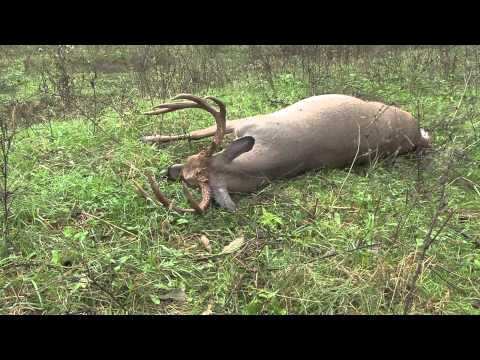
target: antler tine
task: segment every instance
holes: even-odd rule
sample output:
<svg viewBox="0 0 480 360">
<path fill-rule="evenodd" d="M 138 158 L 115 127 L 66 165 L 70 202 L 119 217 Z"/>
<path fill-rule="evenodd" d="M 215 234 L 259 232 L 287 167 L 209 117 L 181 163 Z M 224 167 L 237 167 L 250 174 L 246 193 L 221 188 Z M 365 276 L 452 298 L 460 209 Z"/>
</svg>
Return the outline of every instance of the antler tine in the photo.
<svg viewBox="0 0 480 360">
<path fill-rule="evenodd" d="M 202 192 L 202 200 L 199 204 L 194 200 L 192 195 L 188 188 L 186 181 L 182 179 L 183 192 L 187 200 L 192 207 L 197 213 L 201 214 L 205 213 L 205 212 L 209 205 L 211 200 L 211 192 L 210 188 L 207 184 L 203 182 L 199 184 L 201 188 Z"/>
<path fill-rule="evenodd" d="M 207 111 L 214 116 L 216 122 L 217 128 L 213 143 L 209 147 L 206 151 L 206 156 L 211 156 L 217 149 L 221 145 L 226 129 L 226 109 L 225 104 L 218 99 L 211 96 L 207 97 L 204 99 L 190 94 L 180 94 L 173 99 L 184 99 L 192 101 L 198 104 L 202 108 Z M 213 108 L 206 100 L 207 98 L 215 102 L 219 107 L 220 111 Z"/>
<path fill-rule="evenodd" d="M 173 204 L 170 200 L 168 200 L 166 196 L 160 191 L 159 187 L 152 174 L 146 171 L 145 175 L 146 175 L 152 189 L 157 200 L 166 207 L 174 210 L 178 212 L 192 212 L 197 211 L 194 209 L 186 209 L 175 206 Z"/>
<path fill-rule="evenodd" d="M 195 103 L 201 108 L 209 112 L 214 116 L 219 113 L 216 109 L 211 106 L 205 99 L 189 94 L 179 94 L 173 98 L 173 100 L 182 99 L 189 100 Z"/>
<path fill-rule="evenodd" d="M 151 173 L 146 173 L 149 182 L 152 189 L 157 200 L 166 207 L 174 210 L 178 212 L 196 212 L 200 214 L 204 214 L 209 205 L 211 201 L 211 191 L 209 186 L 205 183 L 199 183 L 202 191 L 202 200 L 199 204 L 194 200 L 193 196 L 188 189 L 186 181 L 182 179 L 183 191 L 184 194 L 192 208 L 190 209 L 181 208 L 176 206 L 169 200 L 166 197 L 160 190 L 158 184 Z M 146 196 L 146 192 L 142 188 L 137 186 L 137 188 L 144 197 Z"/>
<path fill-rule="evenodd" d="M 143 115 L 157 115 L 165 113 L 171 112 L 182 109 L 191 108 L 201 108 L 202 106 L 194 102 L 188 101 L 189 102 L 185 102 L 167 103 L 158 105 L 152 108 L 155 109 L 147 112 L 144 112 Z"/>
<path fill-rule="evenodd" d="M 218 120 L 217 122 L 217 131 L 214 138 L 215 148 L 220 147 L 224 137 L 226 129 L 226 107 L 224 103 L 220 100 L 212 96 L 209 96 L 205 99 L 209 99 L 216 103 L 220 110 L 219 112 L 220 118 L 220 125 Z M 213 151 L 215 150 L 214 148 Z"/>
<path fill-rule="evenodd" d="M 208 99 L 211 100 L 216 103 L 219 108 L 220 108 L 220 112 L 222 116 L 226 116 L 226 107 L 224 103 L 222 101 L 215 97 L 211 96 L 208 96 L 204 99 Z"/>
<path fill-rule="evenodd" d="M 170 112 L 175 111 L 175 109 L 159 109 L 157 110 L 152 110 L 145 112 L 142 113 L 142 115 L 157 115 Z"/>
<path fill-rule="evenodd" d="M 172 107 L 177 108 L 200 107 L 194 102 L 192 101 L 186 101 L 184 102 L 180 102 L 166 103 L 158 105 L 153 107 L 153 109 L 166 108 Z"/>
</svg>

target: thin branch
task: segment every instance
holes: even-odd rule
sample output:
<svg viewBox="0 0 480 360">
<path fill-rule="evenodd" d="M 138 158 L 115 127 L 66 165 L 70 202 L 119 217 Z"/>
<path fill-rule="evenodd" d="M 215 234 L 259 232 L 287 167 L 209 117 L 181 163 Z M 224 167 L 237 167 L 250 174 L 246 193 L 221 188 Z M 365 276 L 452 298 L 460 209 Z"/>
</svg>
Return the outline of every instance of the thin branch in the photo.
<svg viewBox="0 0 480 360">
<path fill-rule="evenodd" d="M 423 268 L 423 263 L 425 259 L 428 250 L 437 238 L 447 224 L 451 219 L 455 211 L 450 210 L 447 218 L 440 227 L 435 236 L 432 239 L 431 235 L 439 217 L 441 211 L 443 210 L 442 207 L 438 207 L 432 219 L 429 231 L 426 237 L 419 256 L 416 270 L 410 282 L 407 286 L 408 293 L 405 300 L 404 315 L 408 314 L 410 310 L 413 303 L 413 296 L 415 292 L 416 288 L 416 283 L 422 272 Z"/>
<path fill-rule="evenodd" d="M 331 206 L 332 207 L 334 206 L 338 198 L 339 197 L 344 186 L 351 173 L 358 156 L 360 148 L 361 136 L 361 130 L 360 126 L 357 121 L 358 133 L 358 143 L 356 153 L 348 172 L 341 185 L 339 190 L 338 190 L 337 194 L 332 203 Z"/>
</svg>

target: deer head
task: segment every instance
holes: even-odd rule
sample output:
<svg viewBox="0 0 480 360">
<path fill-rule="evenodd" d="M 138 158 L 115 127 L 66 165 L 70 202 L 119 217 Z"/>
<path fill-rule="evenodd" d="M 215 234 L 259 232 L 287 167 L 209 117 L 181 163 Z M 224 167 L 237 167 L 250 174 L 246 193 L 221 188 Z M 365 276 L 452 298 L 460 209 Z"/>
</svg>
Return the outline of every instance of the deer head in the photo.
<svg viewBox="0 0 480 360">
<path fill-rule="evenodd" d="M 181 94 L 172 99 L 175 100 L 187 100 L 187 101 L 168 103 L 156 106 L 154 110 L 144 113 L 144 115 L 156 115 L 171 112 L 182 109 L 193 108 L 199 108 L 207 111 L 214 117 L 216 124 L 216 132 L 213 141 L 207 148 L 202 150 L 198 153 L 189 157 L 184 165 L 179 164 L 169 167 L 167 172 L 170 179 L 181 179 L 183 186 L 183 191 L 191 207 L 190 209 L 186 209 L 173 206 L 172 202 L 159 190 L 159 187 L 152 174 L 148 173 L 146 175 L 155 196 L 158 201 L 165 206 L 181 212 L 191 212 L 204 213 L 210 204 L 212 196 L 212 190 L 210 182 L 210 173 L 215 165 L 215 163 L 221 162 L 230 161 L 241 153 L 237 151 L 238 145 L 233 144 L 224 153 L 219 156 L 213 156 L 220 148 L 223 139 L 225 134 L 226 124 L 226 108 L 224 103 L 217 99 L 211 96 L 202 98 L 188 94 Z M 189 190 L 188 187 L 199 187 L 202 194 L 202 199 L 200 203 L 196 202 Z M 145 197 L 148 197 L 145 191 L 135 182 L 136 189 Z M 207 100 L 211 100 L 218 106 L 218 110 L 208 103 Z M 253 144 L 253 142 L 248 146 L 250 150 Z"/>
</svg>

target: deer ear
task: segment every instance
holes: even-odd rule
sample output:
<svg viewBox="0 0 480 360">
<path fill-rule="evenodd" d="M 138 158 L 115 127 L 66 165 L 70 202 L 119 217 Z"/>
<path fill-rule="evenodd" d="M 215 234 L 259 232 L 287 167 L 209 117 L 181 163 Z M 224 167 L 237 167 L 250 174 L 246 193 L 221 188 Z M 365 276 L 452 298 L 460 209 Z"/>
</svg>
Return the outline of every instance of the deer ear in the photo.
<svg viewBox="0 0 480 360">
<path fill-rule="evenodd" d="M 249 136 L 245 136 L 235 140 L 225 149 L 224 154 L 225 158 L 229 161 L 231 161 L 240 155 L 251 150 L 253 147 L 255 143 L 255 139 L 253 137 Z"/>
<path fill-rule="evenodd" d="M 167 175 L 168 179 L 173 180 L 174 180 L 178 179 L 183 168 L 183 164 L 174 164 L 167 169 Z"/>
</svg>

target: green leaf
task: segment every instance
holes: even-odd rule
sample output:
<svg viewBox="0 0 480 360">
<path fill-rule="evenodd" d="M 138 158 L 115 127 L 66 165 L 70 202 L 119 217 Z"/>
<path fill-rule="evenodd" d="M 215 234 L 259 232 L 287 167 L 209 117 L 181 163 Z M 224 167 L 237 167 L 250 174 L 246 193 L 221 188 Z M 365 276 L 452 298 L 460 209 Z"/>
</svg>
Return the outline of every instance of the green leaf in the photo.
<svg viewBox="0 0 480 360">
<path fill-rule="evenodd" d="M 341 225 L 341 217 L 339 213 L 337 212 L 335 212 L 334 216 L 334 220 L 336 225 L 339 226 Z"/>
<path fill-rule="evenodd" d="M 260 304 L 258 300 L 255 300 L 246 305 L 245 310 L 246 314 L 251 315 L 258 315 L 261 311 L 262 307 L 261 302 Z"/>
<path fill-rule="evenodd" d="M 264 290 L 258 294 L 259 296 L 260 297 L 266 299 L 271 299 L 275 297 L 277 295 L 278 291 L 278 290 L 273 292 Z"/>
<path fill-rule="evenodd" d="M 186 294 L 184 289 L 182 288 L 175 288 L 177 289 L 173 289 L 167 293 L 159 296 L 158 298 L 161 300 L 170 300 L 184 302 L 186 301 Z"/>
<path fill-rule="evenodd" d="M 480 258 L 478 258 L 474 260 L 474 266 L 475 268 L 480 269 Z"/>
<path fill-rule="evenodd" d="M 63 230 L 63 235 L 67 238 L 72 238 L 75 234 L 75 229 L 71 227 L 65 227 Z"/>
<path fill-rule="evenodd" d="M 79 240 L 81 242 L 85 241 L 87 237 L 88 233 L 85 231 L 81 231 L 83 232 L 76 233 L 73 237 L 74 240 Z"/>
<path fill-rule="evenodd" d="M 51 263 L 56 265 L 60 265 L 61 261 L 61 258 L 60 251 L 56 250 L 52 250 L 51 253 L 51 258 L 52 256 Z"/>
<path fill-rule="evenodd" d="M 186 224 L 190 223 L 188 222 L 190 221 L 184 218 L 180 218 L 176 220 L 176 223 L 179 225 Z"/>
<path fill-rule="evenodd" d="M 278 216 L 272 213 L 271 213 L 264 209 L 262 209 L 262 215 L 261 220 L 260 220 L 262 224 L 270 227 L 274 227 L 277 225 L 283 225 L 283 220 Z"/>
<path fill-rule="evenodd" d="M 150 293 L 150 297 L 153 303 L 157 305 L 159 305 L 161 301 L 159 297 L 157 295 L 151 294 Z"/>
<path fill-rule="evenodd" d="M 131 258 L 131 255 L 127 255 L 120 257 L 121 258 L 117 261 L 121 264 L 124 264 L 127 260 Z"/>
</svg>

